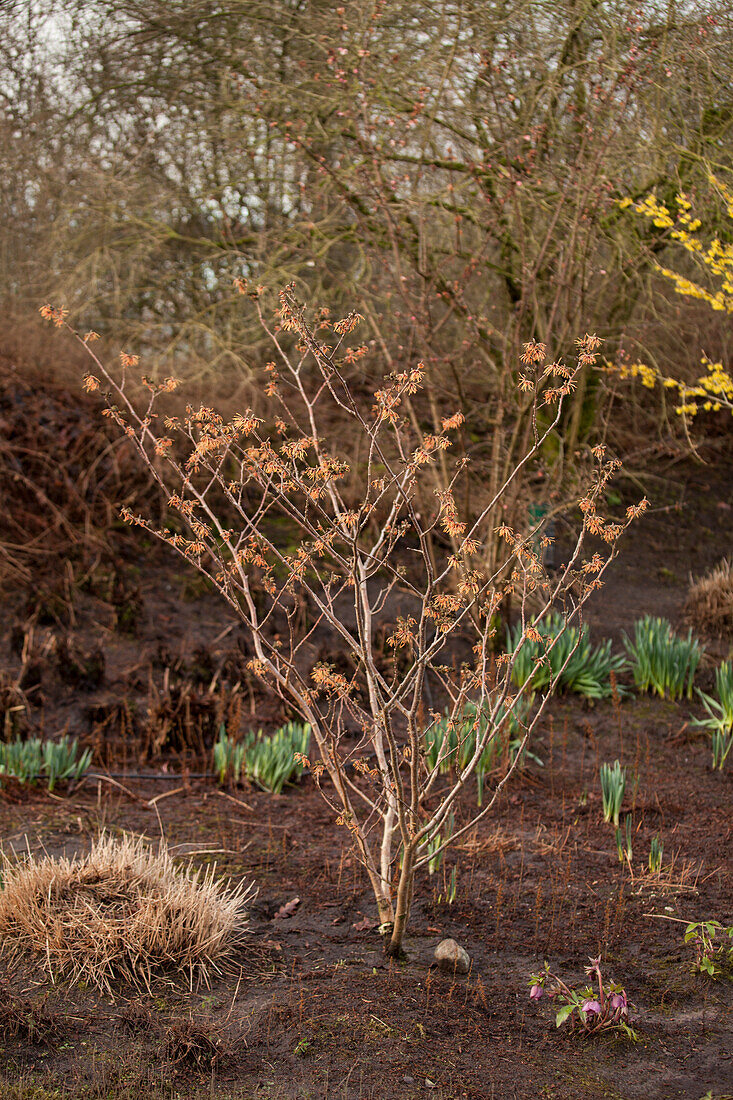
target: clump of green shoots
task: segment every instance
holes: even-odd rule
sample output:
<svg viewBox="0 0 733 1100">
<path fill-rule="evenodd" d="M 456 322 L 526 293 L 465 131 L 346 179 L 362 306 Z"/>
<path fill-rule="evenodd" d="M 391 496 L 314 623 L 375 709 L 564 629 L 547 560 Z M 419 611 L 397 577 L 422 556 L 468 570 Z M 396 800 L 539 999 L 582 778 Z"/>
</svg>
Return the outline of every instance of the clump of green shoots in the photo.
<svg viewBox="0 0 733 1100">
<path fill-rule="evenodd" d="M 616 675 L 625 667 L 626 659 L 623 655 L 612 655 L 610 638 L 595 647 L 590 642 L 587 625 L 565 627 L 563 617 L 557 612 L 552 612 L 543 619 L 533 624 L 539 640 L 522 639 L 525 632 L 521 621 L 507 632 L 507 651 L 513 656 L 512 679 L 516 686 L 521 687 L 529 680 L 532 692 L 542 692 L 553 686 L 559 691 L 576 693 L 594 699 L 609 698 L 613 693 L 612 674 Z"/>
<path fill-rule="evenodd" d="M 713 769 L 722 770 L 733 745 L 733 667 L 730 661 L 725 661 L 716 669 L 715 680 L 715 698 L 697 689 L 707 714 L 706 718 L 696 720 L 691 724 L 711 731 L 712 760 Z"/>
<path fill-rule="evenodd" d="M 0 779 L 4 777 L 13 778 L 22 783 L 33 784 L 42 778 L 47 781 L 49 792 L 52 792 L 57 782 L 66 781 L 78 782 L 88 769 L 91 762 L 91 750 L 87 749 L 79 755 L 78 742 L 64 736 L 58 741 L 45 741 L 35 738 L 24 741 L 20 740 L 0 744 Z"/>
<path fill-rule="evenodd" d="M 244 745 L 240 742 L 236 742 L 226 734 L 225 726 L 222 722 L 219 731 L 219 737 L 213 748 L 213 757 L 214 769 L 218 776 L 219 784 L 223 786 L 230 782 L 236 786 L 240 781 L 244 760 Z"/>
<path fill-rule="evenodd" d="M 272 793 L 280 794 L 285 784 L 299 779 L 303 772 L 303 765 L 298 758 L 307 757 L 310 742 L 311 728 L 308 723 L 303 724 L 291 721 L 269 736 L 251 733 L 245 739 L 245 769 L 248 778 L 257 785 Z"/>
<path fill-rule="evenodd" d="M 627 814 L 625 818 L 625 838 L 620 825 L 616 829 L 616 837 L 617 849 L 620 863 L 626 861 L 631 869 L 633 856 L 632 835 L 632 818 L 631 814 Z"/>
<path fill-rule="evenodd" d="M 733 745 L 733 732 L 725 733 L 718 729 L 714 729 L 712 733 L 711 743 L 712 753 L 712 766 L 714 770 L 722 770 L 728 755 Z"/>
<path fill-rule="evenodd" d="M 651 839 L 648 863 L 649 872 L 653 874 L 657 874 L 661 871 L 664 846 L 659 836 L 655 836 Z"/>
<path fill-rule="evenodd" d="M 0 744 L 0 776 L 12 777 L 22 783 L 33 784 L 40 778 L 43 764 L 42 743 L 39 739 L 30 739 L 25 741 L 19 740 Z"/>
<path fill-rule="evenodd" d="M 437 832 L 431 837 L 427 845 L 427 851 L 429 855 L 429 859 L 427 865 L 428 871 L 431 876 L 438 871 L 442 863 L 445 849 L 444 847 L 450 840 L 453 834 L 455 825 L 455 816 L 452 812 L 446 820 L 444 829 Z"/>
<path fill-rule="evenodd" d="M 603 806 L 603 817 L 605 822 L 612 822 L 615 828 L 619 827 L 620 808 L 622 804 L 626 786 L 626 769 L 621 767 L 620 763 L 617 759 L 612 766 L 606 762 L 600 765 L 600 778 Z"/>
<path fill-rule="evenodd" d="M 77 740 L 69 741 L 65 735 L 58 742 L 48 741 L 43 742 L 42 748 L 43 762 L 43 774 L 47 777 L 49 792 L 52 792 L 57 781 L 71 781 L 76 783 L 88 769 L 91 762 L 91 749 L 86 749 L 79 757 Z"/>
<path fill-rule="evenodd" d="M 280 794 L 285 785 L 298 779 L 303 773 L 302 759 L 307 757 L 310 740 L 311 728 L 309 724 L 289 722 L 270 735 L 265 735 L 261 730 L 251 731 L 239 742 L 234 742 L 226 733 L 224 726 L 220 728 L 219 739 L 214 747 L 214 767 L 223 786 L 228 780 L 236 784 L 244 777 L 270 793 Z"/>
<path fill-rule="evenodd" d="M 427 867 L 429 875 L 432 876 L 442 868 L 445 847 L 450 841 L 453 835 L 455 827 L 455 816 L 452 811 L 446 819 L 443 829 L 435 833 L 427 843 L 426 850 L 429 856 Z M 449 881 L 446 883 L 444 873 L 444 882 L 448 904 L 452 905 L 457 894 L 457 865 L 453 865 Z M 443 893 L 438 896 L 438 902 L 442 901 Z"/>
<path fill-rule="evenodd" d="M 703 650 L 689 629 L 686 636 L 676 635 L 667 619 L 650 616 L 646 616 L 635 623 L 633 641 L 625 635 L 624 644 L 630 657 L 635 685 L 639 691 L 656 693 L 661 697 L 674 701 L 683 697 L 691 698 L 694 678 Z"/>
<path fill-rule="evenodd" d="M 447 712 L 424 730 L 425 762 L 429 772 L 438 768 L 439 774 L 448 774 L 453 768 L 459 773 L 464 770 L 473 757 L 477 741 L 483 740 L 489 723 L 490 708 L 479 709 L 475 704 L 467 704 L 460 719 L 451 718 Z M 499 763 L 506 748 L 510 764 L 514 762 L 518 753 L 522 752 L 521 767 L 528 756 L 542 767 L 543 762 L 536 754 L 521 748 L 532 705 L 529 699 L 518 698 L 509 709 L 506 705 L 501 705 L 495 718 L 496 733 L 488 741 L 476 764 L 475 771 L 477 783 L 477 806 L 482 807 L 484 780 Z"/>
</svg>

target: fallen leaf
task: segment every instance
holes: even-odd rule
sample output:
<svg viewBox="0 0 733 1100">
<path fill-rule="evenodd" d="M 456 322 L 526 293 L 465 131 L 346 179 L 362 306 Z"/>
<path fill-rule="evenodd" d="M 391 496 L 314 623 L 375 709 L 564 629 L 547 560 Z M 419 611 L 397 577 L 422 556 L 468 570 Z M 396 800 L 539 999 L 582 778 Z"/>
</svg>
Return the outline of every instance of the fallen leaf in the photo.
<svg viewBox="0 0 733 1100">
<path fill-rule="evenodd" d="M 291 917 L 297 909 L 300 903 L 300 898 L 296 896 L 279 908 L 273 918 L 274 920 L 281 919 L 285 919 Z"/>
<path fill-rule="evenodd" d="M 373 929 L 377 926 L 376 922 L 371 920 L 367 916 L 364 919 L 353 924 L 352 928 L 357 931 L 368 931 Z"/>
</svg>

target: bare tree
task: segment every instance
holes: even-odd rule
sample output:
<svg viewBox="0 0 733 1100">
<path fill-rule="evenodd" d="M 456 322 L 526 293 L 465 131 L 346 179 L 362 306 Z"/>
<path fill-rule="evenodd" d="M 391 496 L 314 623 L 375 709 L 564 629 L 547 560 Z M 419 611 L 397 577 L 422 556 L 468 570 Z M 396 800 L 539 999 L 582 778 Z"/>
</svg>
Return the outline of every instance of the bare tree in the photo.
<svg viewBox="0 0 733 1100">
<path fill-rule="evenodd" d="M 96 373 L 85 378 L 88 391 L 106 390 L 106 412 L 125 432 L 183 520 L 187 534 L 165 528 L 154 532 L 209 579 L 247 625 L 254 649 L 251 670 L 295 707 L 312 728 L 319 758 L 307 762 L 339 825 L 348 830 L 372 887 L 389 954 L 401 954 L 417 873 L 493 808 L 540 719 L 548 696 L 542 697 L 532 715 L 524 715 L 530 680 L 516 691 L 511 683 L 515 657 L 495 655 L 496 613 L 510 592 L 519 603 L 524 641 L 542 642 L 536 624 L 551 607 L 561 608 L 566 626 L 576 620 L 615 554 L 619 535 L 646 504 L 630 507 L 621 522 L 609 522 L 597 511 L 605 486 L 619 464 L 597 448 L 595 477 L 579 503 L 583 521 L 565 565 L 552 580 L 543 571 L 539 554 L 548 539 L 538 528 L 523 538 L 506 523 L 499 528 L 506 554 L 492 574 L 481 567 L 481 547 L 498 504 L 552 432 L 582 372 L 594 365 L 599 339 L 583 336 L 574 368 L 546 360 L 546 349 L 536 341 L 524 345 L 520 385 L 533 399 L 533 431 L 529 446 L 492 501 L 471 521 L 462 516 L 457 501 L 468 460 L 455 459 L 446 488 L 436 490 L 430 512 L 424 511 L 418 488 L 439 456 L 448 454 L 463 417 L 459 410 L 442 417 L 438 433 L 416 431 L 405 405 L 426 383 L 423 363 L 387 376 L 367 405 L 354 394 L 348 368 L 366 358 L 367 348 L 348 341 L 361 319 L 354 311 L 333 324 L 322 313 L 309 321 L 291 286 L 281 294 L 277 326 L 272 328 L 261 309 L 259 289 L 250 293 L 277 356 L 266 368 L 270 423 L 248 410 L 227 421 L 209 407 L 189 408 L 183 420 L 158 413 L 159 398 L 177 383 L 143 380 L 150 390 L 148 406 L 139 412 L 128 395 L 124 379 L 137 361 L 125 354 L 121 380 L 92 352 L 90 335 L 78 337 L 93 357 Z M 488 798 L 469 810 L 465 796 L 510 720 L 521 730 L 519 752 L 501 768 Z M 333 423 L 334 410 L 363 447 L 356 492 L 341 493 L 350 466 L 323 430 Z M 310 643 L 326 625 L 346 658 L 346 671 L 333 662 L 313 661 Z M 299 533 L 300 545 L 292 554 L 281 549 L 271 523 L 278 515 Z M 426 708 L 428 681 L 448 706 L 446 714 Z M 608 552 L 584 556 L 587 533 L 604 539 Z M 400 659 L 385 663 L 376 640 L 382 632 Z M 456 542 L 457 550 L 436 556 L 430 535 Z M 467 819 L 453 830 L 446 828 L 450 816 L 461 807 Z M 45 307 L 44 314 L 62 327 L 64 311 Z M 271 625 L 276 614 L 285 615 L 287 630 L 274 633 Z M 452 779 L 444 787 L 436 781 L 452 763 Z M 551 410 L 551 424 L 540 427 L 540 408 Z M 127 519 L 152 530 L 150 522 L 127 511 Z M 310 612 L 307 622 L 300 613 L 304 600 Z M 548 661 L 554 641 L 539 658 Z"/>
</svg>

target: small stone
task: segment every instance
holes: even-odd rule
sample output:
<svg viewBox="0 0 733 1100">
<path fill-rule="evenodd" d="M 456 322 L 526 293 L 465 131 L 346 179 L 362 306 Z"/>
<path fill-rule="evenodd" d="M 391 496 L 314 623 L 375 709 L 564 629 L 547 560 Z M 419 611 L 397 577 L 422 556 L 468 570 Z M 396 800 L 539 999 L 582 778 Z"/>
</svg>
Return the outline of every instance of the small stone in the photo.
<svg viewBox="0 0 733 1100">
<path fill-rule="evenodd" d="M 434 958 L 440 969 L 452 973 L 464 974 L 469 972 L 471 962 L 468 952 L 453 939 L 445 939 L 435 948 Z"/>
</svg>

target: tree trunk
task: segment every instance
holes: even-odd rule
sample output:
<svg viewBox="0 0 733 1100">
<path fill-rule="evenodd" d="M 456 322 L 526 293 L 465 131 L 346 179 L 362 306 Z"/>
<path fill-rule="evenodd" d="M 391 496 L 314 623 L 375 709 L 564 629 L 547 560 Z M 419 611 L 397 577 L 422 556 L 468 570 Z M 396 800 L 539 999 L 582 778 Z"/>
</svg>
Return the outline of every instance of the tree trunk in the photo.
<svg viewBox="0 0 733 1100">
<path fill-rule="evenodd" d="M 403 941 L 409 918 L 413 892 L 414 876 L 414 852 L 411 847 L 405 850 L 398 888 L 393 926 L 390 939 L 385 944 L 385 953 L 390 957 L 400 958 L 404 956 Z"/>
</svg>

